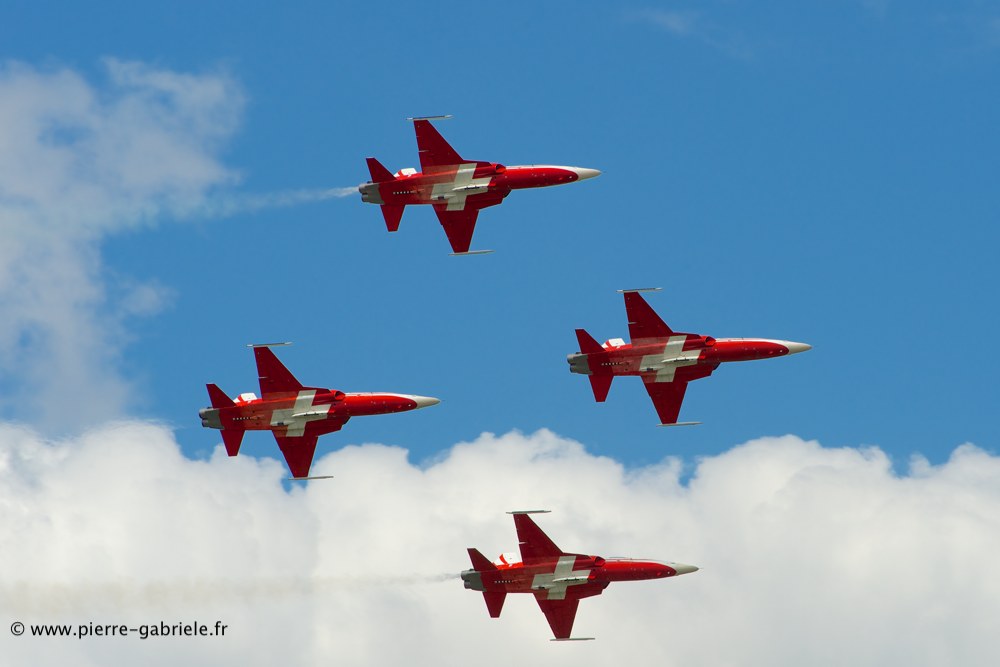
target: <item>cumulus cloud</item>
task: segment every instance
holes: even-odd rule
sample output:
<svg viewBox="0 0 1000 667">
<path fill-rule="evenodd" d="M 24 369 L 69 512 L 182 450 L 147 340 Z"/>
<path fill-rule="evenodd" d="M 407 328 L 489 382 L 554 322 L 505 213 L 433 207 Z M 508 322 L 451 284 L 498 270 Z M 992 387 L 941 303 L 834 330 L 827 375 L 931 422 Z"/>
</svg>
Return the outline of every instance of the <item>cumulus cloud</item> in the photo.
<svg viewBox="0 0 1000 667">
<path fill-rule="evenodd" d="M 169 291 L 155 285 L 130 285 L 125 289 L 111 287 L 101 262 L 99 242 L 110 234 L 168 216 L 184 216 L 203 208 L 209 190 L 236 183 L 236 174 L 221 163 L 216 154 L 238 127 L 244 97 L 238 85 L 224 73 L 184 74 L 137 63 L 108 59 L 104 64 L 105 80 L 95 83 L 67 68 L 36 68 L 13 61 L 0 65 L 0 228 L 4 241 L 0 249 L 0 366 L 7 380 L 3 408 L 8 415 L 32 418 L 33 423 L 56 427 L 119 415 L 127 401 L 128 385 L 114 369 L 127 318 L 157 311 Z M 56 392 L 78 396 L 74 402 L 53 404 L 49 397 Z"/>
<path fill-rule="evenodd" d="M 794 436 L 759 439 L 685 465 L 674 459 L 633 470 L 550 432 L 491 434 L 455 446 L 430 463 L 415 465 L 401 448 L 378 445 L 348 446 L 319 458 L 313 470 L 335 479 L 284 489 L 284 464 L 272 459 L 227 458 L 221 447 L 205 462 L 184 458 L 170 430 L 154 424 L 122 422 L 54 442 L 26 428 L 0 424 L 1 605 L 11 622 L 142 623 L 221 620 L 231 626 L 226 637 L 149 640 L 3 638 L 3 655 L 16 664 L 181 664 L 397 664 L 414 659 L 446 665 L 573 664 L 951 664 L 990 665 L 1000 610 L 1000 580 L 991 564 L 1000 547 L 1000 459 L 970 445 L 959 446 L 942 466 L 916 458 L 901 475 L 878 448 L 827 448 Z M 511 596 L 500 620 L 489 619 L 480 595 L 464 590 L 454 575 L 468 566 L 464 547 L 476 546 L 489 555 L 518 548 L 508 509 L 551 508 L 538 522 L 563 549 L 603 555 L 654 557 L 698 564 L 703 571 L 673 580 L 618 584 L 581 604 L 575 631 L 599 640 L 577 645 L 550 644 L 548 626 L 530 596 Z"/>
</svg>

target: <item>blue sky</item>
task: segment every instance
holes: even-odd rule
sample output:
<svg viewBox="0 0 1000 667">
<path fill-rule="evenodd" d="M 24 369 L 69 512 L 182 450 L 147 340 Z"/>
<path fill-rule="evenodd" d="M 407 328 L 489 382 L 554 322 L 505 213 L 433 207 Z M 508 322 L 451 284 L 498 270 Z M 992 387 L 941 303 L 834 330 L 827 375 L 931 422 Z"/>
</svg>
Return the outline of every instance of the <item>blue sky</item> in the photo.
<svg viewBox="0 0 1000 667">
<path fill-rule="evenodd" d="M 42 68 L 70 67 L 99 90 L 108 85 L 101 58 L 110 57 L 188 73 L 224 73 L 242 92 L 238 127 L 219 143 L 216 155 L 239 180 L 210 190 L 216 199 L 352 185 L 367 179 L 363 158 L 374 154 L 393 170 L 418 163 L 408 115 L 451 113 L 439 129 L 464 156 L 508 163 L 557 163 L 599 168 L 603 177 L 570 187 L 517 193 L 482 215 L 473 247 L 495 248 L 490 257 L 453 258 L 429 208 L 410 208 L 397 235 L 386 234 L 378 210 L 354 197 L 230 214 L 170 215 L 100 241 L 105 283 L 152 283 L 169 295 L 161 312 L 130 322 L 118 370 L 135 385 L 132 413 L 170 423 L 188 454 L 205 455 L 218 440 L 196 423 L 207 380 L 233 393 L 256 389 L 248 341 L 294 340 L 281 355 L 304 382 L 348 390 L 384 389 L 439 396 L 442 406 L 413 415 L 356 421 L 325 445 L 378 440 L 407 446 L 418 460 L 479 432 L 548 427 L 631 464 L 713 453 L 749 437 L 794 433 L 833 445 L 877 444 L 902 461 L 917 451 L 938 462 L 963 441 L 995 449 L 996 364 L 983 340 L 996 330 L 997 165 L 996 68 L 1000 54 L 1000 21 L 984 3 L 886 3 L 704 3 L 535 5 L 390 5 L 383 14 L 362 6 L 304 2 L 282 10 L 246 12 L 229 3 L 153 8 L 110 2 L 97 11 L 73 7 L 31 3 L 8 9 L 0 31 L 6 58 Z M 660 430 L 638 380 L 617 380 L 606 405 L 595 405 L 585 379 L 569 375 L 563 356 L 575 350 L 574 327 L 585 327 L 600 340 L 627 333 L 618 288 L 662 285 L 650 303 L 674 328 L 718 336 L 761 336 L 810 342 L 813 352 L 773 362 L 728 366 L 690 387 L 681 417 L 705 422 L 695 429 Z M 253 454 L 273 451 L 262 435 L 249 441 Z M 13 406 L 8 415 L 31 422 Z"/>
<path fill-rule="evenodd" d="M 11 622 L 147 622 L 178 618 L 229 622 L 235 634 L 219 642 L 61 642 L 0 635 L 0 653 L 24 664 L 299 664 L 397 664 L 416 655 L 439 664 L 593 663 L 722 664 L 993 665 L 1000 585 L 992 560 L 1000 547 L 1000 472 L 995 355 L 1000 133 L 996 122 L 1000 8 L 986 1 L 661 2 L 657 3 L 300 3 L 249 11 L 244 3 L 5 3 L 0 12 L 0 520 L 0 598 Z M 517 547 L 507 509 L 547 507 L 543 528 L 566 550 L 655 557 L 703 566 L 696 576 L 613 589 L 581 607 L 576 629 L 601 641 L 556 646 L 528 595 L 509 602 L 500 621 L 488 619 L 480 599 L 441 575 L 467 567 L 465 547 L 491 555 Z M 268 433 L 251 434 L 234 460 L 197 418 L 211 381 L 230 393 L 258 390 L 249 342 L 293 340 L 279 355 L 302 382 L 349 391 L 387 390 L 440 397 L 441 405 L 407 414 L 358 419 L 322 440 L 313 471 L 335 480 L 293 485 Z M 419 164 L 409 115 L 453 114 L 437 127 L 463 156 L 509 164 L 546 163 L 598 168 L 603 176 L 569 186 L 518 192 L 481 215 L 473 245 L 496 253 L 455 259 L 431 209 L 410 207 L 397 234 L 387 234 L 379 210 L 348 190 L 368 178 L 364 158 L 374 155 L 393 171 Z M 648 301 L 676 330 L 722 337 L 765 337 L 807 342 L 813 350 L 790 358 L 728 365 L 690 386 L 680 417 L 702 426 L 663 430 L 638 379 L 616 379 L 606 404 L 595 404 L 587 379 L 567 372 L 578 326 L 601 340 L 628 335 L 620 288 L 662 286 Z"/>
</svg>

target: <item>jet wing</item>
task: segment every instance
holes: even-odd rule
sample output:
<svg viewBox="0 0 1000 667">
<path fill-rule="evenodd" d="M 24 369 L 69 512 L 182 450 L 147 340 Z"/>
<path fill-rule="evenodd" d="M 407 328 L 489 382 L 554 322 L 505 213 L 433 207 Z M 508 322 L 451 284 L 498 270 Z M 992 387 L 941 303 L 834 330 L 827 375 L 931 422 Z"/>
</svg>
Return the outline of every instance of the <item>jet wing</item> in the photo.
<svg viewBox="0 0 1000 667">
<path fill-rule="evenodd" d="M 513 515 L 521 553 L 522 561 L 526 563 L 546 558 L 557 558 L 566 554 L 553 543 L 549 537 L 538 527 L 528 514 L 517 514 Z"/>
<path fill-rule="evenodd" d="M 293 478 L 308 478 L 319 435 L 340 430 L 347 420 L 324 420 L 315 430 L 307 428 L 305 433 L 300 436 L 288 436 L 273 432 L 275 438 L 288 466 Z"/>
<path fill-rule="evenodd" d="M 671 330 L 648 304 L 638 292 L 625 292 L 624 297 L 631 341 L 633 344 L 668 338 L 675 333 Z"/>
<path fill-rule="evenodd" d="M 281 436 L 275 433 L 274 436 L 285 459 L 293 478 L 308 478 L 318 439 L 317 435 L 306 435 L 294 437 Z"/>
<path fill-rule="evenodd" d="M 433 171 L 437 168 L 458 165 L 467 162 L 453 149 L 428 120 L 424 119 L 414 119 L 414 126 L 421 168 L 424 172 Z"/>
<path fill-rule="evenodd" d="M 480 209 L 468 206 L 460 210 L 447 210 L 447 204 L 435 204 L 434 209 L 452 247 L 454 253 L 468 253 Z"/>
<path fill-rule="evenodd" d="M 304 388 L 301 384 L 276 357 L 269 347 L 263 346 L 256 346 L 253 348 L 258 372 L 259 381 L 262 398 L 266 399 L 275 395 L 282 395 L 295 394 Z"/>
<path fill-rule="evenodd" d="M 655 382 L 655 374 L 643 375 L 645 387 L 651 399 L 662 424 L 675 424 L 683 401 L 688 381 L 676 379 L 671 382 Z"/>
<path fill-rule="evenodd" d="M 569 639 L 579 603 L 579 599 L 569 598 L 558 600 L 551 600 L 546 598 L 546 593 L 536 593 L 536 600 L 541 610 L 544 614 L 556 639 Z"/>
</svg>

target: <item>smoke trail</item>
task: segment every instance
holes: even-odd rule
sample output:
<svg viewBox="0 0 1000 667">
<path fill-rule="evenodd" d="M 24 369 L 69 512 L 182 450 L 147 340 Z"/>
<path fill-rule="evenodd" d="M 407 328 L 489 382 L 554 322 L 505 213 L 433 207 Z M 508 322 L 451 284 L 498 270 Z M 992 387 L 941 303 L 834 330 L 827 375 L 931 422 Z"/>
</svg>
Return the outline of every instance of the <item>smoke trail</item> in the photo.
<svg viewBox="0 0 1000 667">
<path fill-rule="evenodd" d="M 332 188 L 288 190 L 261 194 L 234 194 L 210 198 L 200 206 L 198 212 L 205 217 L 229 217 L 234 215 L 252 213 L 267 209 L 282 208 L 340 198 L 358 194 L 358 186 Z"/>
<path fill-rule="evenodd" d="M 18 582 L 0 587 L 0 606 L 7 611 L 21 613 L 44 613 L 67 612 L 105 608 L 121 609 L 137 607 L 157 608 L 180 604 L 226 603 L 265 600 L 273 601 L 322 593 L 433 584 L 459 579 L 457 572 L 432 575 L 363 576 L 351 577 L 289 577 L 242 580 L 203 580 L 195 579 L 174 581 L 74 583 L 70 584 Z"/>
</svg>

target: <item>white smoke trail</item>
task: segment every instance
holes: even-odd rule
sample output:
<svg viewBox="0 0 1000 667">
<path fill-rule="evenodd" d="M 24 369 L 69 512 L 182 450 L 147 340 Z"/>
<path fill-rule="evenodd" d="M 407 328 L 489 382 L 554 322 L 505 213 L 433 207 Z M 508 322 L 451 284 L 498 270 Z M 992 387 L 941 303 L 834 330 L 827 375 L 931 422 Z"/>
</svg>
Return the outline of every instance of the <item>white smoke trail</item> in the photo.
<svg viewBox="0 0 1000 667">
<path fill-rule="evenodd" d="M 358 186 L 332 188 L 287 190 L 261 194 L 234 194 L 208 198 L 199 208 L 199 213 L 206 217 L 229 217 L 234 215 L 252 213 L 267 209 L 282 208 L 346 197 L 358 194 Z"/>
<path fill-rule="evenodd" d="M 129 581 L 90 583 L 50 583 L 18 582 L 0 587 L 0 607 L 20 614 L 73 612 L 98 608 L 159 608 L 180 605 L 215 603 L 248 602 L 263 599 L 273 601 L 295 597 L 349 590 L 359 590 L 433 584 L 459 579 L 457 572 L 432 575 L 357 576 L 353 577 L 288 577 L 245 580 L 187 580 L 140 582 Z"/>
</svg>

